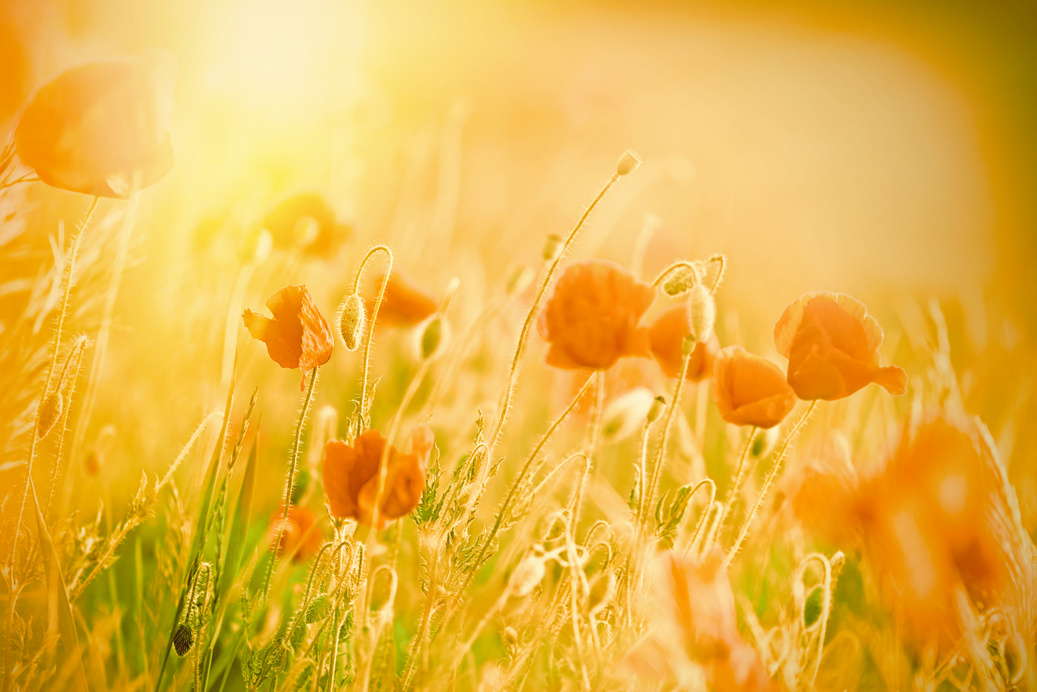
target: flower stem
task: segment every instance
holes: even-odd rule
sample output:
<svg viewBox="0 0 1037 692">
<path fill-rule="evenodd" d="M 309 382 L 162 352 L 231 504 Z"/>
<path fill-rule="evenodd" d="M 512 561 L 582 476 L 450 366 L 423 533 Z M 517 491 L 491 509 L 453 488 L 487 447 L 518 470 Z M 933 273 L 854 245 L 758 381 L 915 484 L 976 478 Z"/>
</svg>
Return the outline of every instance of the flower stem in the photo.
<svg viewBox="0 0 1037 692">
<path fill-rule="evenodd" d="M 359 413 L 362 419 L 367 416 L 367 394 L 370 365 L 370 356 L 373 333 L 381 303 L 383 301 L 386 288 L 393 266 L 393 253 L 386 245 L 376 245 L 369 250 L 362 260 L 354 278 L 352 293 L 357 293 L 363 272 L 371 258 L 378 252 L 384 252 L 387 258 L 387 265 L 385 277 L 381 283 L 378 294 L 372 307 L 368 325 L 364 337 L 364 349 Z"/>
<path fill-rule="evenodd" d="M 305 394 L 302 408 L 297 422 L 285 492 L 284 506 L 276 540 L 275 539 L 273 550 L 264 581 L 263 594 L 263 601 L 267 599 L 271 577 L 279 553 L 287 522 L 292 492 L 293 492 L 298 463 L 303 426 L 310 406 L 317 376 L 318 369 L 314 367 L 311 372 L 310 381 Z"/>
</svg>

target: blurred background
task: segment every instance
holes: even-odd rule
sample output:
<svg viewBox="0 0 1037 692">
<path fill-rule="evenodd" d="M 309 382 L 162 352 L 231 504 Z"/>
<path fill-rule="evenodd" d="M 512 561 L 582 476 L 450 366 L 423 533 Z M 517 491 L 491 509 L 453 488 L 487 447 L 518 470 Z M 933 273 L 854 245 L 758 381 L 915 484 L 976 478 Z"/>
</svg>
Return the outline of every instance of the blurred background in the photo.
<svg viewBox="0 0 1037 692">
<path fill-rule="evenodd" d="M 964 2 L 857 0 L 846 2 L 602 2 L 258 0 L 1 0 L 0 14 L 0 131 L 8 132 L 33 88 L 73 65 L 97 58 L 164 48 L 180 62 L 173 132 L 177 163 L 169 177 L 143 195 L 130 268 L 121 291 L 107 377 L 120 385 L 102 392 L 100 408 L 112 420 L 132 420 L 144 402 L 160 402 L 156 414 L 137 418 L 135 454 L 147 460 L 181 440 L 217 404 L 224 306 L 231 296 L 237 241 L 280 196 L 305 188 L 324 192 L 355 235 L 335 258 L 271 265 L 250 284 L 245 303 L 255 309 L 282 284 L 307 282 L 325 313 L 331 315 L 363 251 L 374 241 L 391 242 L 401 266 L 437 296 L 455 274 L 466 279 L 458 300 L 470 313 L 517 264 L 536 264 L 545 234 L 566 232 L 629 147 L 645 164 L 606 201 L 574 253 L 627 261 L 646 224 L 655 227 L 644 264 L 649 275 L 675 259 L 724 252 L 731 261 L 719 307 L 728 339 L 771 354 L 770 328 L 784 306 L 804 290 L 848 292 L 864 300 L 887 328 L 886 357 L 938 340 L 929 312 L 935 298 L 949 326 L 950 353 L 965 378 L 968 409 L 985 417 L 1017 471 L 1020 454 L 1034 434 L 1014 422 L 1032 420 L 1037 254 L 1037 10 L 1030 1 Z M 40 222 L 20 266 L 28 277 L 52 261 L 52 227 L 83 212 L 88 200 L 37 185 L 27 192 Z M 255 346 L 243 352 L 243 380 L 285 378 L 282 419 L 286 428 L 297 403 L 294 377 L 282 376 Z M 16 313 L 17 295 L 0 296 L 0 317 Z M 1036 496 L 1030 472 L 1019 491 L 1023 498 Z M 97 233 L 98 253 L 113 234 Z M 92 330 L 88 305 L 79 326 Z M 144 463 L 164 469 L 165 458 Z"/>
</svg>

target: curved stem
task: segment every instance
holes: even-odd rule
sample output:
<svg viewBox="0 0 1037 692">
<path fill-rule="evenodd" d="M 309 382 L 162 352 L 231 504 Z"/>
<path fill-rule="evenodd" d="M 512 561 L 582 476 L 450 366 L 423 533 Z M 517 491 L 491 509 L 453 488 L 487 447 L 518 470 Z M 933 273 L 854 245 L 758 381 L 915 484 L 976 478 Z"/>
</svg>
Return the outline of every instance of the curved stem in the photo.
<svg viewBox="0 0 1037 692">
<path fill-rule="evenodd" d="M 765 479 L 760 492 L 750 511 L 744 521 L 738 536 L 726 557 L 723 565 L 724 569 L 728 567 L 738 551 L 748 532 L 749 528 L 771 485 L 780 467 L 784 457 L 791 443 L 801 430 L 816 408 L 818 400 L 813 400 L 805 413 L 796 423 L 790 431 L 778 453 L 775 463 Z"/>
<path fill-rule="evenodd" d="M 370 355 L 373 333 L 381 303 L 383 301 L 386 288 L 393 266 L 393 253 L 386 245 L 376 245 L 369 250 L 362 260 L 354 278 L 352 292 L 357 293 L 362 275 L 370 259 L 378 252 L 384 252 L 387 258 L 387 266 L 385 276 L 380 285 L 379 291 L 372 308 L 368 326 L 364 338 L 364 349 L 362 375 L 360 407 L 360 415 L 362 419 L 367 416 L 367 395 L 370 365 Z"/>
<path fill-rule="evenodd" d="M 302 408 L 297 422 L 290 462 L 290 466 L 286 486 L 283 511 L 269 565 L 264 579 L 263 600 L 267 600 L 271 577 L 279 554 L 287 523 L 292 493 L 298 466 L 299 453 L 303 428 L 311 402 L 317 376 L 318 369 L 314 367 L 311 372 L 310 381 L 305 394 Z"/>
<path fill-rule="evenodd" d="M 707 261 L 707 263 L 718 263 L 719 267 L 716 275 L 710 289 L 710 294 L 714 295 L 724 275 L 726 267 L 726 257 L 722 254 L 717 254 L 710 257 Z"/>
</svg>

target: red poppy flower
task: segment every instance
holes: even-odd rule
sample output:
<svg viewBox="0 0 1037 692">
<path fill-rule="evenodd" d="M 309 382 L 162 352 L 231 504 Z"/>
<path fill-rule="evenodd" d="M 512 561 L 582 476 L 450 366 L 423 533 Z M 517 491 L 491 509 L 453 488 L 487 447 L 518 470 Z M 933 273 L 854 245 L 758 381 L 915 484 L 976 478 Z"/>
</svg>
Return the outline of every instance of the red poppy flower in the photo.
<svg viewBox="0 0 1037 692">
<path fill-rule="evenodd" d="M 304 562 L 317 554 L 324 540 L 314 513 L 308 508 L 290 504 L 282 539 L 278 547 L 278 555 L 282 555 L 284 551 L 293 556 L 293 562 Z M 276 541 L 284 512 L 284 507 L 282 503 L 271 516 L 267 532 L 269 541 L 272 545 Z"/>
<path fill-rule="evenodd" d="M 304 286 L 287 286 L 276 293 L 265 303 L 273 315 L 271 319 L 246 309 L 243 314 L 244 323 L 252 337 L 265 343 L 270 358 L 283 368 L 300 368 L 304 373 L 327 362 L 331 356 L 333 348 L 333 334 L 329 324 L 317 308 L 310 294 Z"/>
<path fill-rule="evenodd" d="M 387 442 L 379 431 L 367 430 L 356 437 L 351 445 L 341 440 L 332 440 L 325 445 L 323 463 L 323 481 L 325 498 L 332 514 L 341 519 L 349 518 L 368 526 L 372 525 L 379 480 L 379 469 Z M 414 430 L 411 437 L 412 453 L 405 453 L 392 446 L 388 449 L 386 475 L 378 508 L 378 522 L 376 528 L 383 529 L 391 522 L 408 514 L 418 505 L 425 487 L 428 456 L 434 443 L 431 429 L 423 425 Z"/>
<path fill-rule="evenodd" d="M 171 68 L 159 61 L 131 57 L 88 64 L 68 70 L 38 90 L 25 107 L 15 132 L 18 155 L 48 185 L 67 190 L 108 197 L 127 197 L 135 177 L 139 174 L 139 186 L 147 187 L 161 180 L 173 167 L 173 154 L 167 126 L 172 100 Z"/>
<path fill-rule="evenodd" d="M 873 381 L 895 396 L 906 393 L 907 376 L 904 370 L 895 366 L 879 367 L 878 349 L 884 335 L 877 321 L 867 314 L 865 305 L 848 295 L 818 292 L 803 294 L 786 308 L 774 328 L 774 342 L 779 353 L 789 359 L 788 381 L 801 400 L 833 400 L 847 397 Z"/>
<path fill-rule="evenodd" d="M 654 300 L 655 292 L 652 287 L 639 281 L 620 266 L 608 261 L 594 259 L 574 263 L 568 266 L 558 281 L 539 318 L 538 331 L 550 346 L 546 359 L 547 364 L 564 369 L 608 369 L 621 358 L 630 356 L 651 357 L 649 331 L 637 324 Z"/>
<path fill-rule="evenodd" d="M 382 302 L 378 310 L 376 327 L 411 327 L 420 323 L 435 313 L 438 307 L 435 300 L 401 273 L 393 270 L 389 275 Z M 374 301 L 385 277 L 384 273 L 377 276 L 371 295 L 365 302 L 368 318 L 372 314 Z"/>
<path fill-rule="evenodd" d="M 691 330 L 687 307 L 683 305 L 677 305 L 663 312 L 652 324 L 649 329 L 651 350 L 652 354 L 666 376 L 672 378 L 678 376 L 683 360 L 683 342 Z M 686 375 L 687 380 L 698 382 L 711 376 L 716 355 L 719 349 L 719 342 L 712 332 L 708 340 L 696 343 L 692 351 Z"/>
<path fill-rule="evenodd" d="M 315 192 L 302 192 L 284 199 L 271 210 L 264 218 L 263 225 L 271 234 L 275 247 L 282 249 L 300 247 L 305 253 L 325 259 L 331 259 L 335 257 L 340 247 L 351 235 L 351 227 L 337 221 L 335 212 L 325 197 Z"/>
<path fill-rule="evenodd" d="M 796 396 L 778 366 L 764 358 L 747 352 L 739 345 L 724 347 L 717 353 L 713 371 L 713 398 L 724 421 L 737 425 L 750 425 L 766 429 L 777 425 L 790 413 L 796 402 Z"/>
</svg>

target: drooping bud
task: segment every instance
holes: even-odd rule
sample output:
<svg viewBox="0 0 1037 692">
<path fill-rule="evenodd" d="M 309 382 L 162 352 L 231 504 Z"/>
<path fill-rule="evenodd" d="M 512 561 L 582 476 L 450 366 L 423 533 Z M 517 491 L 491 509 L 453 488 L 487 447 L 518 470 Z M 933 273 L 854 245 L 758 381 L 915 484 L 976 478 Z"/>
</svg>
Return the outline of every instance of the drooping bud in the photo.
<svg viewBox="0 0 1037 692">
<path fill-rule="evenodd" d="M 643 387 L 637 387 L 616 398 L 607 406 L 603 415 L 602 433 L 605 439 L 612 441 L 619 441 L 628 437 L 636 432 L 644 422 L 655 400 L 650 390 Z"/>
<path fill-rule="evenodd" d="M 701 284 L 697 284 L 691 291 L 688 304 L 690 332 L 696 342 L 705 342 L 713 331 L 716 315 L 715 301 L 707 288 Z"/>
<path fill-rule="evenodd" d="M 666 404 L 666 401 L 664 397 L 660 395 L 655 397 L 650 408 L 649 408 L 646 419 L 649 423 L 655 422 L 661 416 Z"/>
<path fill-rule="evenodd" d="M 557 258 L 563 244 L 564 240 L 562 236 L 556 233 L 552 233 L 547 236 L 543 247 L 542 254 L 543 259 L 547 261 L 552 261 Z"/>
<path fill-rule="evenodd" d="M 640 165 L 641 159 L 633 152 L 627 149 L 623 154 L 618 161 L 616 171 L 616 175 L 623 176 L 630 174 Z"/>
<path fill-rule="evenodd" d="M 665 294 L 672 297 L 683 295 L 692 289 L 701 282 L 704 271 L 700 268 L 700 263 L 694 263 L 690 265 L 686 264 L 679 264 L 669 270 L 662 287 Z"/>
<path fill-rule="evenodd" d="M 355 351 L 360 346 L 366 326 L 366 314 L 362 298 L 356 293 L 352 293 L 345 298 L 340 305 L 337 323 L 338 330 L 347 351 Z"/>
<path fill-rule="evenodd" d="M 313 624 L 324 620 L 331 612 L 332 606 L 330 597 L 326 594 L 320 594 L 313 599 L 307 607 L 304 616 L 305 624 Z"/>
<path fill-rule="evenodd" d="M 512 595 L 520 598 L 526 596 L 536 588 L 546 574 L 546 568 L 544 559 L 536 555 L 530 555 L 519 562 L 511 576 L 509 586 Z"/>
<path fill-rule="evenodd" d="M 173 639 L 173 646 L 175 651 L 178 656 L 182 657 L 186 656 L 193 646 L 194 642 L 194 633 L 191 627 L 186 623 L 180 623 L 174 632 Z"/>
<path fill-rule="evenodd" d="M 513 626 L 505 626 L 501 633 L 502 643 L 506 652 L 512 657 L 518 650 L 520 642 L 519 635 Z"/>
<path fill-rule="evenodd" d="M 39 408 L 36 438 L 41 440 L 47 436 L 63 413 L 64 403 L 63 397 L 60 391 L 54 391 L 45 397 Z"/>
</svg>

